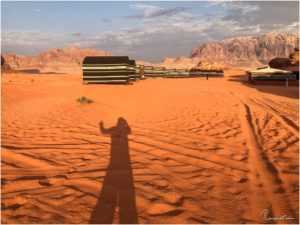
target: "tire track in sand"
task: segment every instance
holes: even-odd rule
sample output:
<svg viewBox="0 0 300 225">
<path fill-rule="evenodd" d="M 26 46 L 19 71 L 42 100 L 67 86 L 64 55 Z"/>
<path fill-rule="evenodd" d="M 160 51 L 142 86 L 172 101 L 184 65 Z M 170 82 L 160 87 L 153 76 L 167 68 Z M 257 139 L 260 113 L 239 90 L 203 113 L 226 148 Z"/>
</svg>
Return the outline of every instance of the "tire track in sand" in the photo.
<svg viewBox="0 0 300 225">
<path fill-rule="evenodd" d="M 249 172 L 248 176 L 250 181 L 253 194 L 252 201 L 252 208 L 249 217 L 258 219 L 254 222 L 264 223 L 266 222 L 262 215 L 262 210 L 266 209 L 270 212 L 268 216 L 278 218 L 285 216 L 295 218 L 295 214 L 291 208 L 284 194 L 285 190 L 281 185 L 282 181 L 280 179 L 276 168 L 270 161 L 265 153 L 263 148 L 259 142 L 257 132 L 257 128 L 253 120 L 253 113 L 248 105 L 240 97 L 235 95 L 240 101 L 239 107 L 240 113 L 241 126 L 247 140 L 247 146 L 249 153 L 249 159 L 248 164 Z M 271 222 L 282 223 L 295 223 L 295 219 L 291 220 L 277 220 Z"/>
</svg>

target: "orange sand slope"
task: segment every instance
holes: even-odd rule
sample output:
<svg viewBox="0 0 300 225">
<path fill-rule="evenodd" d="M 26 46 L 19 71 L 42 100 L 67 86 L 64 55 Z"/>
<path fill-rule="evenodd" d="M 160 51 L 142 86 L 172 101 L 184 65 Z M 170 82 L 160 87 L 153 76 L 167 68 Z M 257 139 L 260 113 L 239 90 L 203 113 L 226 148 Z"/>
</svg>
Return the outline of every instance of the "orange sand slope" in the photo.
<svg viewBox="0 0 300 225">
<path fill-rule="evenodd" d="M 298 87 L 252 86 L 244 82 L 245 78 L 239 75 L 240 71 L 228 71 L 224 79 L 150 79 L 138 82 L 133 85 L 82 85 L 81 75 L 38 75 L 2 74 L 2 223 L 266 223 L 264 217 L 284 217 L 281 223 L 298 223 L 298 106 Z M 76 102 L 78 96 L 86 96 L 92 99 L 93 103 L 84 105 Z"/>
</svg>

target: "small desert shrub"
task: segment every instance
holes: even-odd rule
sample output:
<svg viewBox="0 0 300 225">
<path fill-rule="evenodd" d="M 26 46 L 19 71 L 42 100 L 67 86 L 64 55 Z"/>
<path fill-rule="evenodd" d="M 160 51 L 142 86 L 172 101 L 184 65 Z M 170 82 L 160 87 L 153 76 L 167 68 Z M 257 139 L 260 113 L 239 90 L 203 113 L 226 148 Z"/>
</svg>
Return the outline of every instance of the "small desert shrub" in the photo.
<svg viewBox="0 0 300 225">
<path fill-rule="evenodd" d="M 76 102 L 80 103 L 81 104 L 88 104 L 93 102 L 94 101 L 89 98 L 85 96 L 81 96 L 77 98 Z"/>
</svg>

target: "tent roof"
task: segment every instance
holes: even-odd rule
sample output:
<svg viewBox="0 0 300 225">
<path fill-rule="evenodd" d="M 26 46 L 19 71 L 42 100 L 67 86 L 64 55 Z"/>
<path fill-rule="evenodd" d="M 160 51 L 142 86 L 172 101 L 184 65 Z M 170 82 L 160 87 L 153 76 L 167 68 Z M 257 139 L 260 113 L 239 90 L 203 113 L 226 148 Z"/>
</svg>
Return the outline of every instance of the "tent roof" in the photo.
<svg viewBox="0 0 300 225">
<path fill-rule="evenodd" d="M 266 68 L 262 68 L 252 71 L 249 72 L 252 73 L 263 73 L 261 74 L 270 73 L 268 74 L 272 73 L 276 73 L 274 74 L 279 73 L 287 73 L 287 74 L 291 73 L 290 71 L 277 69 L 268 67 L 264 67 Z"/>
<path fill-rule="evenodd" d="M 135 60 L 129 60 L 129 64 L 135 66 L 136 64 Z"/>
<path fill-rule="evenodd" d="M 129 64 L 129 60 L 128 56 L 88 56 L 84 58 L 83 63 L 84 64 L 121 64 L 125 63 Z"/>
</svg>

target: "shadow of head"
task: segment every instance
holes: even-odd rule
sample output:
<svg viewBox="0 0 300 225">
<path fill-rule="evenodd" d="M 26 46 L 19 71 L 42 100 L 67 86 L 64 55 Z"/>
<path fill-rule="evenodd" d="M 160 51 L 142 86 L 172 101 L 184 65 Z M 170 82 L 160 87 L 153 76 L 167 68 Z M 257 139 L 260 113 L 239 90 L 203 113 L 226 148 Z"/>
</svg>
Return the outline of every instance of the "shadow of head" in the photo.
<svg viewBox="0 0 300 225">
<path fill-rule="evenodd" d="M 116 131 L 118 131 L 123 134 L 126 135 L 130 134 L 131 133 L 131 129 L 129 125 L 126 120 L 122 117 L 120 117 L 117 122 L 116 129 Z"/>
</svg>

